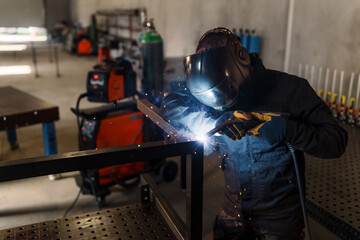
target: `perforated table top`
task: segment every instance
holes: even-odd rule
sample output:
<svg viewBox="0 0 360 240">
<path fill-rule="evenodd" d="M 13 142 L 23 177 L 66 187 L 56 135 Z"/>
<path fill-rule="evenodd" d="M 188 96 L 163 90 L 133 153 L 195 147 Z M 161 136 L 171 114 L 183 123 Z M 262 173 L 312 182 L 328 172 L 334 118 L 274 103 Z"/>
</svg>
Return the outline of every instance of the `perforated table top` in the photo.
<svg viewBox="0 0 360 240">
<path fill-rule="evenodd" d="M 306 155 L 306 181 L 307 199 L 314 203 L 310 207 L 310 216 L 311 210 L 322 211 L 327 217 L 327 219 L 316 219 L 322 221 L 326 225 L 333 221 L 333 226 L 326 226 L 336 231 L 343 227 L 349 232 L 351 229 L 356 239 L 360 239 L 360 150 L 360 129 L 348 126 L 344 126 L 349 134 L 348 143 L 346 151 L 340 158 L 332 159 L 320 159 Z M 353 239 L 344 237 L 341 239 Z M 315 218 L 320 217 L 315 215 Z"/>
<path fill-rule="evenodd" d="M 0 230 L 0 240 L 16 239 L 17 240 L 46 240 L 50 239 L 54 240 L 85 239 L 87 240 L 92 239 L 127 240 L 154 239 L 176 239 L 174 235 L 156 207 L 152 204 L 132 204 L 126 206 L 110 209 L 64 218 L 8 229 Z"/>
</svg>

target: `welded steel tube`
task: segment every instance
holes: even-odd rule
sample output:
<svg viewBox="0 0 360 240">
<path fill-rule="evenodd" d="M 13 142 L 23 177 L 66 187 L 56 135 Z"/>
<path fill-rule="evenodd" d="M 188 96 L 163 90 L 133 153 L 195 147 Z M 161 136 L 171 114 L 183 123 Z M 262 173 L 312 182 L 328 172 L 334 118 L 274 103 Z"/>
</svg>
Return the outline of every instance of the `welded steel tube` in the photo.
<svg viewBox="0 0 360 240">
<path fill-rule="evenodd" d="M 342 102 L 343 91 L 344 79 L 344 71 L 341 71 L 340 76 L 340 80 L 339 93 L 338 102 L 341 106 Z"/>
<path fill-rule="evenodd" d="M 298 67 L 298 76 L 301 77 L 302 77 L 302 64 L 299 64 Z"/>
<path fill-rule="evenodd" d="M 310 82 L 310 85 L 314 88 L 315 88 L 314 85 L 315 87 L 315 82 L 313 81 L 315 81 L 314 77 L 315 73 L 315 66 L 311 66 Z"/>
<path fill-rule="evenodd" d="M 328 90 L 329 84 L 330 70 L 328 67 L 326 70 L 325 80 L 324 93 L 324 98 L 322 99 L 326 100 L 329 89 Z"/>
<path fill-rule="evenodd" d="M 323 71 L 322 67 L 320 67 L 318 73 L 318 77 L 317 90 L 320 97 L 323 97 L 320 95 L 324 94 L 320 92 L 321 90 L 322 74 L 322 69 Z"/>
<path fill-rule="evenodd" d="M 335 69 L 333 74 L 333 78 L 331 92 L 332 96 L 334 96 L 336 88 L 337 73 L 337 70 Z"/>
<path fill-rule="evenodd" d="M 360 75 L 359 73 L 357 88 L 357 90 L 355 102 L 356 103 L 355 107 L 358 111 L 359 109 L 359 105 L 360 101 L 359 97 L 360 99 Z"/>
<path fill-rule="evenodd" d="M 351 97 L 352 93 L 354 80 L 355 75 L 354 71 L 351 75 L 350 83 L 349 85 L 349 89 L 347 97 L 347 104 L 345 105 L 350 106 Z"/>
</svg>

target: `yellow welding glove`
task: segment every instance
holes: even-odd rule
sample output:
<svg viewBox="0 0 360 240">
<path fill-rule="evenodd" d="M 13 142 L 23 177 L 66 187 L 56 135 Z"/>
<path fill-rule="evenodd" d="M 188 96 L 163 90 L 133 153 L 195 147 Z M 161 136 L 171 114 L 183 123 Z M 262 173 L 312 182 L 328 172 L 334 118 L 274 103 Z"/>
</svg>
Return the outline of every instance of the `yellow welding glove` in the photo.
<svg viewBox="0 0 360 240">
<path fill-rule="evenodd" d="M 241 111 L 228 111 L 230 112 L 226 112 L 222 115 L 216 120 L 215 125 L 216 127 L 220 127 L 219 133 L 224 134 L 233 140 L 239 140 L 246 135 L 246 131 L 251 127 L 249 126 L 253 127 L 257 125 L 257 123 L 252 123 L 254 122 L 253 121 L 259 122 L 249 113 L 248 113 Z"/>
<path fill-rule="evenodd" d="M 248 113 L 241 111 L 235 111 L 233 112 L 227 112 L 223 114 L 220 118 L 215 121 L 215 126 L 221 126 L 219 133 L 224 134 L 233 140 L 239 140 L 247 134 L 251 136 L 258 136 L 263 138 L 270 144 L 272 144 L 283 141 L 285 136 L 286 126 L 286 120 L 280 114 L 270 113 L 260 113 L 254 112 Z"/>
<path fill-rule="evenodd" d="M 263 122 L 255 127 L 248 130 L 247 132 L 249 135 L 262 137 L 263 138 L 270 144 L 279 143 L 283 141 L 285 136 L 286 130 L 286 119 L 279 114 L 269 112 L 265 113 L 263 113 L 251 112 L 250 114 L 253 118 L 258 120 L 259 121 Z"/>
</svg>

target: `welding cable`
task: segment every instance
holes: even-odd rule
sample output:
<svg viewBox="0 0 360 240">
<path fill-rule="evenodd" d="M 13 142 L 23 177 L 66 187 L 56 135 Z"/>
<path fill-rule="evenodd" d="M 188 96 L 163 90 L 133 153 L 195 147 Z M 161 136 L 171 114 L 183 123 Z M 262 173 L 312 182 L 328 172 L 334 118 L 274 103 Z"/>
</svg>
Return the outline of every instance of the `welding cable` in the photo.
<svg viewBox="0 0 360 240">
<path fill-rule="evenodd" d="M 294 148 L 292 147 L 290 143 L 286 143 L 286 144 L 290 151 L 291 152 L 294 163 L 294 166 L 296 174 L 298 186 L 298 189 L 301 203 L 304 221 L 305 226 L 306 230 L 306 239 L 311 240 L 310 230 L 309 227 L 307 215 L 305 205 L 305 201 L 304 190 L 302 184 L 299 170 L 299 166 L 297 161 Z"/>
<path fill-rule="evenodd" d="M 99 210 L 102 210 L 101 203 L 97 195 L 97 193 L 96 188 L 95 188 L 93 179 L 95 179 L 94 177 L 90 176 L 90 174 L 88 170 L 86 170 L 87 174 L 89 180 L 93 195 L 94 195 L 94 198 Z"/>
<path fill-rule="evenodd" d="M 129 176 L 127 180 L 121 179 L 117 177 L 115 173 L 112 172 L 108 174 L 111 179 L 117 184 L 125 188 L 126 189 L 130 189 L 134 187 L 139 185 L 140 183 L 140 174 L 132 175 L 134 176 Z M 133 182 L 128 182 L 126 181 L 133 178 L 136 177 Z"/>
<path fill-rule="evenodd" d="M 84 187 L 83 183 L 82 186 L 81 186 L 77 195 L 74 201 L 73 202 L 66 211 L 63 216 L 64 219 L 66 216 L 71 210 L 75 205 L 77 202 L 83 189 L 83 185 Z"/>
<path fill-rule="evenodd" d="M 80 123 L 81 125 L 79 118 L 80 116 L 79 107 L 81 99 L 86 97 L 90 95 L 89 94 L 87 91 L 86 93 L 79 94 L 81 95 L 79 96 L 76 103 L 75 114 L 77 118 L 77 123 L 79 131 L 79 134 L 81 129 Z"/>
</svg>

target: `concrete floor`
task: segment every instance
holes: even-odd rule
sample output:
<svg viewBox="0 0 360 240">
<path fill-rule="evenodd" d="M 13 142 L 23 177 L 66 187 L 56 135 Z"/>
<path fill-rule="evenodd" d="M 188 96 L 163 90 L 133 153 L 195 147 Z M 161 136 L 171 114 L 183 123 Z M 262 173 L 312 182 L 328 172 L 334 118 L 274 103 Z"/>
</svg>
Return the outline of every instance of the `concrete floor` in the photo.
<svg viewBox="0 0 360 240">
<path fill-rule="evenodd" d="M 58 152 L 63 153 L 78 150 L 77 139 L 77 129 L 75 117 L 69 109 L 75 105 L 78 95 L 84 92 L 87 73 L 96 63 L 96 57 L 73 56 L 63 51 L 59 51 L 60 67 L 60 77 L 56 78 L 55 65 L 49 62 L 47 47 L 38 49 L 38 69 L 40 77 L 36 78 L 33 73 L 28 75 L 0 76 L 0 86 L 6 86 L 10 85 L 59 106 L 60 112 L 60 120 L 55 123 L 57 136 Z M 62 174 L 62 179 L 52 181 L 46 176 L 29 179 L 0 183 L 0 229 L 9 228 L 62 217 L 75 198 L 79 190 L 75 183 L 74 176 L 78 174 L 77 172 Z M 204 214 L 204 239 L 211 239 L 212 223 L 218 211 L 223 193 L 224 179 L 220 168 L 217 153 L 205 158 L 204 173 L 204 204 L 203 208 Z M 0 161 L 39 156 L 44 155 L 41 124 L 17 129 L 17 134 L 20 148 L 12 152 L 6 140 L 6 132 L 0 132 Z M 180 187 L 179 176 L 173 182 L 160 184 L 160 188 L 169 202 L 173 205 L 183 219 L 185 218 L 185 196 Z M 106 208 L 116 207 L 141 200 L 139 189 L 126 190 L 115 186 L 112 190 L 112 194 L 106 198 Z M 31 52 L 27 51 L 15 54 L 9 53 L 1 53 L 0 66 L 9 65 L 32 65 Z M 68 215 L 73 215 L 98 210 L 93 197 L 86 195 L 81 195 L 78 202 Z M 339 239 L 316 222 L 310 219 L 310 225 L 313 239 L 322 240 L 334 240 Z M 81 102 L 81 107 L 95 106 L 85 100 Z M 175 161 L 180 160 L 175 157 Z"/>
</svg>

